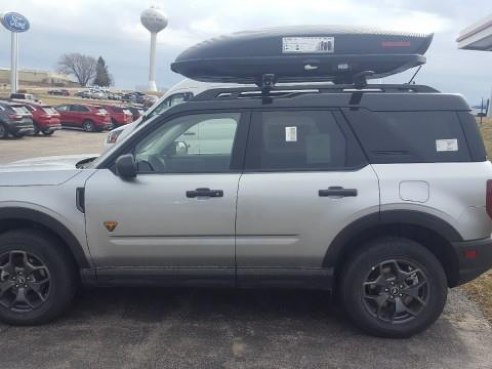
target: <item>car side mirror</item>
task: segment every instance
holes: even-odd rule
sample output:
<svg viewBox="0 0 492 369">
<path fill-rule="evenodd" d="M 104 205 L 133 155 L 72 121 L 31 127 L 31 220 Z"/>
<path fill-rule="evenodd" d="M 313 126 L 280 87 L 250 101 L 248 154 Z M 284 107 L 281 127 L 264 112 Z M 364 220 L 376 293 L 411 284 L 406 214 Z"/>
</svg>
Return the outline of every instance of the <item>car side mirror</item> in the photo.
<svg viewBox="0 0 492 369">
<path fill-rule="evenodd" d="M 137 166 L 133 154 L 126 154 L 119 157 L 116 161 L 116 171 L 119 176 L 124 179 L 131 179 L 137 177 Z"/>
</svg>

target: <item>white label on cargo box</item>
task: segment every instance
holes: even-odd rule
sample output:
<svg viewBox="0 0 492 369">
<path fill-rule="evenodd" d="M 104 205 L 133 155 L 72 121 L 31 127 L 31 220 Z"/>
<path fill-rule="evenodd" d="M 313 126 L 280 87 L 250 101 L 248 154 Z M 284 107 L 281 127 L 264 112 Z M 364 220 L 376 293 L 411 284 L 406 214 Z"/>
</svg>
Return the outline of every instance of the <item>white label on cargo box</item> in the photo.
<svg viewBox="0 0 492 369">
<path fill-rule="evenodd" d="M 293 126 L 294 127 L 285 127 L 285 138 L 286 142 L 297 142 L 297 127 Z"/>
<path fill-rule="evenodd" d="M 436 150 L 437 152 L 441 152 L 458 151 L 458 140 L 456 139 L 440 139 L 436 140 Z"/>
<path fill-rule="evenodd" d="M 283 53 L 334 53 L 334 37 L 283 37 Z"/>
</svg>

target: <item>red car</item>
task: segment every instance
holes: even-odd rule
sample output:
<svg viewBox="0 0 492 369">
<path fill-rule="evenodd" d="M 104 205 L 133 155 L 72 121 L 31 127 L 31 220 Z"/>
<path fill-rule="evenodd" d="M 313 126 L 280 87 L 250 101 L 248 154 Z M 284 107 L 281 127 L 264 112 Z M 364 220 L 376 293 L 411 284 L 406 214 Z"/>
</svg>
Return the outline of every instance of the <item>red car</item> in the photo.
<svg viewBox="0 0 492 369">
<path fill-rule="evenodd" d="M 37 135 L 41 132 L 47 136 L 51 135 L 57 130 L 61 129 L 60 114 L 51 106 L 34 103 L 25 103 L 24 105 L 31 113 L 33 118 L 34 128 L 34 134 Z"/>
<path fill-rule="evenodd" d="M 102 106 L 96 106 L 77 104 L 68 104 L 66 105 L 61 105 L 56 107 L 56 110 L 61 114 L 61 126 L 81 128 L 86 131 L 89 132 L 108 130 L 112 128 L 111 116 Z"/>
<path fill-rule="evenodd" d="M 133 120 L 133 115 L 130 110 L 129 110 L 125 108 L 112 105 L 104 105 L 103 107 L 108 111 L 111 117 L 111 120 L 113 124 L 113 128 L 127 124 L 132 122 Z"/>
</svg>

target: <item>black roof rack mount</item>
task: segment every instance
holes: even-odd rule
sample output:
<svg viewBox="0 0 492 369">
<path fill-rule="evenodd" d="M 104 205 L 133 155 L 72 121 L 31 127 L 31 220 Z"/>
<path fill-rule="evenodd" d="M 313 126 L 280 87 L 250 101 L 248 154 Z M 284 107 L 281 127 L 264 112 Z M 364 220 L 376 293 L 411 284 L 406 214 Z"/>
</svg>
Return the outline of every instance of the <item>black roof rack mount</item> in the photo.
<svg viewBox="0 0 492 369">
<path fill-rule="evenodd" d="M 267 92 L 277 83 L 332 82 L 336 84 L 350 84 L 362 88 L 367 84 L 366 80 L 383 77 L 402 72 L 425 63 L 426 59 L 424 55 L 431 43 L 433 35 L 386 32 L 361 29 L 334 28 L 325 26 L 311 27 L 292 27 L 250 32 L 242 32 L 205 41 L 186 50 L 171 65 L 172 70 L 189 78 L 206 82 L 255 83 Z"/>
</svg>

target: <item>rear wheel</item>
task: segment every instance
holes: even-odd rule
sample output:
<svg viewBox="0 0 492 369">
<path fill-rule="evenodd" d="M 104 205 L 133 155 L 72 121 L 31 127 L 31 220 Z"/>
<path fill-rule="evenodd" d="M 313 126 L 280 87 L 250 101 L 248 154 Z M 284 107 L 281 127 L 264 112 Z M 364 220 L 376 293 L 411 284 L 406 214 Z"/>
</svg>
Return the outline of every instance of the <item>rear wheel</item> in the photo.
<svg viewBox="0 0 492 369">
<path fill-rule="evenodd" d="M 6 128 L 4 124 L 2 123 L 0 123 L 0 138 L 6 139 L 8 137 L 8 133 Z"/>
<path fill-rule="evenodd" d="M 95 131 L 95 127 L 94 122 L 91 121 L 91 120 L 87 120 L 83 122 L 83 127 L 84 131 L 89 132 L 93 132 Z"/>
<path fill-rule="evenodd" d="M 0 237 L 0 320 L 10 324 L 19 325 L 30 325 L 46 323 L 59 316 L 67 307 L 73 298 L 76 287 L 75 265 L 66 251 L 57 240 L 42 232 L 28 229 L 5 232 Z"/>
<path fill-rule="evenodd" d="M 421 245 L 414 241 L 401 238 L 386 238 L 371 242 L 364 247 L 348 261 L 341 279 L 340 294 L 344 309 L 356 326 L 369 333 L 377 336 L 397 338 L 409 337 L 426 329 L 439 317 L 445 306 L 447 295 L 447 280 L 441 264 L 431 252 Z"/>
</svg>

